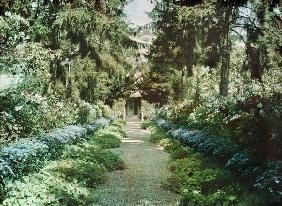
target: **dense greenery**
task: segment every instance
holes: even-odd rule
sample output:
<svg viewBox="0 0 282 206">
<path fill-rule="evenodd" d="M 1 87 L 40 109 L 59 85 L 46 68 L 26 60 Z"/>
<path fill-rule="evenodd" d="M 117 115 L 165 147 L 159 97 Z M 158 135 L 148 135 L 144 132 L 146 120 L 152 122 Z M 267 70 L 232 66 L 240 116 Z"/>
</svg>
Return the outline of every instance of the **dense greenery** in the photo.
<svg viewBox="0 0 282 206">
<path fill-rule="evenodd" d="M 264 193 L 268 198 L 270 202 L 281 202 L 281 193 L 282 185 L 280 180 L 282 179 L 281 172 L 281 161 L 275 161 L 267 163 L 259 161 L 258 157 L 252 155 L 249 151 L 245 151 L 240 147 L 232 142 L 228 139 L 209 135 L 209 133 L 205 133 L 189 129 L 175 127 L 174 125 L 162 119 L 160 120 L 156 120 L 157 125 L 164 129 L 170 136 L 183 144 L 192 148 L 214 161 L 219 163 L 231 172 L 241 181 L 247 184 L 252 188 Z M 163 137 L 163 135 L 158 136 L 153 135 L 157 137 Z"/>
<path fill-rule="evenodd" d="M 131 62 L 134 55 L 135 45 L 129 37 L 131 32 L 124 20 L 121 9 L 126 1 L 120 0 L 107 2 L 103 1 L 28 1 L 14 0 L 0 2 L 0 55 L 0 70 L 6 72 L 14 74 L 18 77 L 19 81 L 15 87 L 0 92 L 0 135 L 2 144 L 8 142 L 63 126 L 73 124 L 90 122 L 105 114 L 106 109 L 104 104 L 112 106 L 114 100 L 126 95 L 125 90 L 131 87 L 132 82 L 130 74 L 134 71 Z"/>
<path fill-rule="evenodd" d="M 107 150 L 103 150 L 103 146 L 95 141 L 96 138 L 101 137 L 112 131 L 119 130 L 122 125 L 120 122 L 116 121 L 115 123 L 105 129 L 99 131 L 93 134 L 94 130 L 88 131 L 88 135 L 84 134 L 83 140 L 81 140 L 75 145 L 65 142 L 65 147 L 56 149 L 56 151 L 63 155 L 58 159 L 60 160 L 46 162 L 46 160 L 50 160 L 50 158 L 43 160 L 40 156 L 36 156 L 29 160 L 33 162 L 34 168 L 31 172 L 35 172 L 16 181 L 12 181 L 7 176 L 5 190 L 1 190 L 2 198 L 4 198 L 3 205 L 44 205 L 48 204 L 57 205 L 86 205 L 93 204 L 96 198 L 93 189 L 105 180 L 107 171 L 111 171 L 124 168 L 125 166 L 123 162 L 118 156 Z M 113 136 L 112 139 L 107 139 L 108 142 L 115 141 L 116 138 L 123 137 L 123 134 L 117 132 L 117 136 Z M 39 162 L 45 164 L 44 168 L 40 170 L 39 166 L 34 164 Z M 21 161 L 22 165 L 30 167 L 27 168 L 32 169 L 32 165 L 27 165 L 27 162 Z M 16 174 L 21 174 L 14 170 L 12 170 Z M 49 152 L 45 152 L 45 154 L 50 154 Z M 78 134 L 76 138 L 80 138 Z"/>
<path fill-rule="evenodd" d="M 152 130 L 151 142 L 161 144 L 170 154 L 171 160 L 169 168 L 173 174 L 164 187 L 184 195 L 183 205 L 254 205 L 281 204 L 282 200 L 282 59 L 282 5 L 280 0 L 263 1 L 257 0 L 168 0 L 156 1 L 156 6 L 151 14 L 153 41 L 143 63 L 133 62 L 140 57 L 144 46 L 136 43 L 133 39 L 138 36 L 138 29 L 131 29 L 124 20 L 123 9 L 127 0 L 1 0 L 0 5 L 0 73 L 13 74 L 17 81 L 7 89 L 0 89 L 0 195 L 4 205 L 88 205 L 93 202 L 93 188 L 104 181 L 106 172 L 125 167 L 120 158 L 106 149 L 119 147 L 125 135 L 121 122 L 115 122 L 106 129 L 93 135 L 97 128 L 107 125 L 111 114 L 122 117 L 127 98 L 136 91 L 142 95 L 142 117 L 148 119 L 156 110 L 153 120 L 159 127 L 153 126 L 151 122 L 144 122 L 142 127 Z M 139 63 L 137 72 L 134 63 Z M 251 190 L 258 191 L 258 196 Z"/>
<path fill-rule="evenodd" d="M 217 135 L 225 135 L 230 137 L 238 143 L 249 149 L 264 160 L 272 160 L 281 157 L 281 113 L 282 109 L 281 100 L 281 42 L 279 42 L 281 38 L 281 5 L 278 1 L 266 2 L 253 0 L 247 1 L 201 1 L 167 1 L 160 2 L 153 13 L 156 37 L 149 54 L 151 69 L 149 74 L 155 84 L 159 82 L 159 90 L 162 86 L 168 96 L 163 98 L 168 105 L 162 109 L 163 116 L 178 124 L 187 125 L 194 128 L 211 131 Z M 160 82 L 156 77 L 160 76 Z"/>
<path fill-rule="evenodd" d="M 281 54 L 281 28 L 282 22 L 280 1 L 259 1 L 255 0 L 231 1 L 177 1 L 165 0 L 158 3 L 152 14 L 155 38 L 150 50 L 148 68 L 144 74 L 144 80 L 145 96 L 150 101 L 162 106 L 156 113 L 158 119 L 164 119 L 160 126 L 166 129 L 171 136 L 205 155 L 217 160 L 231 171 L 235 172 L 246 182 L 252 182 L 252 187 L 266 192 L 273 198 L 273 202 L 281 202 L 281 172 L 282 142 L 281 119 L 282 115 Z M 145 95 L 151 92 L 153 93 L 152 98 Z M 146 86 L 148 81 L 150 85 L 148 93 Z"/>
<path fill-rule="evenodd" d="M 0 152 L 0 156 L 1 166 L 0 170 L 1 172 L 1 193 L 5 190 L 5 186 L 8 181 L 14 180 L 19 178 L 31 172 L 35 172 L 42 168 L 45 164 L 45 162 L 61 156 L 66 145 L 76 144 L 88 138 L 87 133 L 92 134 L 99 128 L 99 124 L 93 123 L 92 125 L 88 126 L 88 130 L 82 127 L 74 126 L 69 126 L 65 128 L 61 129 L 57 129 L 49 133 L 43 134 L 42 136 L 28 140 L 24 139 L 16 143 L 13 143 L 2 148 Z M 102 126 L 103 127 L 109 125 L 109 120 L 106 120 Z"/>
<path fill-rule="evenodd" d="M 249 189 L 249 186 L 244 182 L 238 183 L 238 179 L 234 176 L 219 163 L 208 157 L 208 158 L 191 147 L 184 147 L 179 140 L 176 140 L 166 133 L 164 129 L 157 127 L 154 123 L 148 128 L 151 132 L 151 141 L 163 146 L 164 150 L 170 153 L 170 161 L 169 168 L 172 174 L 164 183 L 164 187 L 175 192 L 183 194 L 183 197 L 180 204 L 184 206 L 187 205 L 265 205 L 274 200 L 259 192 L 260 196 L 257 195 L 258 191 L 255 192 Z"/>
</svg>

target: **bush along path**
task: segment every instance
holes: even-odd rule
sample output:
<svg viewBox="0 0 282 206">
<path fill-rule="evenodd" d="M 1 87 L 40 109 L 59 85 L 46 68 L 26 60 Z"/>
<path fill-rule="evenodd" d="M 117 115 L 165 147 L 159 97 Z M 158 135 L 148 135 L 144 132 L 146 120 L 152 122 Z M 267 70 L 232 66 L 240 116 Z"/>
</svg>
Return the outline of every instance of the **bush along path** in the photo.
<svg viewBox="0 0 282 206">
<path fill-rule="evenodd" d="M 121 132 L 122 121 L 115 121 L 109 126 L 110 121 L 105 119 L 99 119 L 94 124 L 89 125 L 84 128 L 73 127 L 56 130 L 44 136 L 41 140 L 40 144 L 45 145 L 44 147 L 38 144 L 32 147 L 26 143 L 22 144 L 18 143 L 9 150 L 4 148 L 1 154 L 1 173 L 2 183 L 2 205 L 7 206 L 23 206 L 64 205 L 68 206 L 87 205 L 96 205 L 95 193 L 94 189 L 100 184 L 104 182 L 107 176 L 107 172 L 124 168 L 124 163 L 117 155 L 106 149 L 120 146 L 124 133 Z M 108 126 L 104 129 L 97 129 L 106 126 Z M 6 152 L 11 150 L 11 153 Z M 75 130 L 68 130 L 71 128 Z"/>
<path fill-rule="evenodd" d="M 122 171 L 116 171 L 110 174 L 108 179 L 105 184 L 101 185 L 97 188 L 97 205 L 104 206 L 174 206 L 179 205 L 180 196 L 164 188 L 163 187 L 163 182 L 169 177 L 170 173 L 167 168 L 167 163 L 169 159 L 169 155 L 162 150 L 162 148 L 148 141 L 150 136 L 148 131 L 141 129 L 141 123 L 135 122 L 128 122 L 125 127 L 125 132 L 127 137 L 123 139 L 121 146 L 122 147 L 112 150 L 115 154 L 120 154 L 126 165 L 126 169 Z"/>
<path fill-rule="evenodd" d="M 178 127 L 163 119 L 159 119 L 155 118 L 152 123 L 148 122 L 144 126 L 150 128 L 152 135 L 151 141 L 160 144 L 164 149 L 170 153 L 171 161 L 169 167 L 173 174 L 166 182 L 167 188 L 184 195 L 183 205 L 239 205 L 250 206 L 259 205 L 263 206 L 270 205 L 281 205 L 281 168 L 278 163 L 268 170 L 259 166 L 254 159 L 248 153 L 241 151 L 239 147 L 226 140 L 209 136 L 202 132 Z"/>
</svg>

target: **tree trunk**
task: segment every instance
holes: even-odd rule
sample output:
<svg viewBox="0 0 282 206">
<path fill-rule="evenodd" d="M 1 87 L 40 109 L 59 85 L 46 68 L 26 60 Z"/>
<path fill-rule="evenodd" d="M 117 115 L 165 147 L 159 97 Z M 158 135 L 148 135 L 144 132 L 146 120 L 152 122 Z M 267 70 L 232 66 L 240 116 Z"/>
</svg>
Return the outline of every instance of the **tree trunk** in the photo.
<svg viewBox="0 0 282 206">
<path fill-rule="evenodd" d="M 222 96 L 228 96 L 229 85 L 230 61 L 230 50 L 226 48 L 224 48 L 224 53 L 222 57 L 222 59 L 221 72 L 220 77 L 219 94 Z M 229 42 L 229 37 L 228 40 Z"/>
<path fill-rule="evenodd" d="M 220 95 L 225 97 L 228 96 L 229 83 L 230 61 L 230 56 L 231 42 L 229 37 L 230 23 L 230 17 L 232 16 L 233 10 L 233 5 L 221 5 L 226 7 L 222 9 L 224 10 L 226 9 L 222 27 L 223 37 L 221 48 L 221 63 L 222 61 L 221 68 L 220 78 L 219 89 L 219 93 Z"/>
</svg>

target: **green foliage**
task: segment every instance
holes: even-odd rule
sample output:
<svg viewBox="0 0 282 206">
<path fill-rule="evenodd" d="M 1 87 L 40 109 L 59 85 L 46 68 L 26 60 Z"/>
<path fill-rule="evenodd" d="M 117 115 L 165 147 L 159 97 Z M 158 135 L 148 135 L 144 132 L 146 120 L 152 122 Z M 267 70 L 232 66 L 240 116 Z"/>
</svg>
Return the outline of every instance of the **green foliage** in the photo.
<svg viewBox="0 0 282 206">
<path fill-rule="evenodd" d="M 84 101 L 80 101 L 79 103 L 78 114 L 77 113 L 78 118 L 77 119 L 77 123 L 84 124 L 94 122 L 97 118 L 102 116 L 101 113 L 99 106 L 93 105 L 90 104 Z"/>
<path fill-rule="evenodd" d="M 281 198 L 282 183 L 281 185 L 282 173 L 282 163 L 281 161 L 278 161 L 274 162 L 270 162 L 266 171 L 261 175 L 257 177 L 255 187 L 266 192 L 270 192 L 270 195 L 274 202 L 281 202 L 282 196 Z"/>
<path fill-rule="evenodd" d="M 260 200 L 254 196 L 245 196 L 243 199 L 241 196 L 241 198 L 235 195 L 231 195 L 225 192 L 225 191 L 220 190 L 210 195 L 204 195 L 196 191 L 191 193 L 185 194 L 182 199 L 180 205 L 181 206 L 188 206 L 205 205 L 226 206 L 238 206 L 257 205 L 261 205 Z"/>
<path fill-rule="evenodd" d="M 88 155 L 89 159 L 95 159 L 101 164 L 109 171 L 118 170 L 124 169 L 125 168 L 125 164 L 124 163 L 121 159 L 121 158 L 109 151 L 99 150 L 97 150 Z"/>
<path fill-rule="evenodd" d="M 120 131 L 119 126 L 116 126 L 112 125 L 112 126 L 98 133 L 91 141 L 95 142 L 97 144 L 102 148 L 104 149 L 111 148 L 115 148 L 120 146 L 122 138 L 124 138 L 125 137 L 123 132 Z"/>
<path fill-rule="evenodd" d="M 168 137 L 165 132 L 165 131 L 160 128 L 156 127 L 152 127 L 151 129 L 150 127 L 150 132 L 151 132 L 149 141 L 155 143 L 160 143 L 161 140 L 164 139 Z"/>
<path fill-rule="evenodd" d="M 63 156 L 68 159 L 68 158 L 75 159 L 81 159 L 88 162 L 95 161 L 99 162 L 101 164 L 109 171 L 115 170 L 124 169 L 125 166 L 122 160 L 115 154 L 110 151 L 103 150 L 98 146 L 100 145 L 93 145 L 88 143 L 84 143 L 78 146 L 70 146 L 65 149 L 65 152 Z"/>
<path fill-rule="evenodd" d="M 114 132 L 119 133 L 122 137 L 123 138 L 127 137 L 126 136 L 126 134 L 124 130 L 123 131 L 123 127 L 125 123 L 125 122 L 121 120 L 117 120 L 115 121 L 106 129 L 112 132 Z"/>
<path fill-rule="evenodd" d="M 0 167 L 1 175 L 0 184 L 1 194 L 5 192 L 7 184 L 7 182 L 12 181 L 19 178 L 32 172 L 38 172 L 46 163 L 46 162 L 60 157 L 63 153 L 65 146 L 70 145 L 76 144 L 84 141 L 90 137 L 86 136 L 88 132 L 85 128 L 78 126 L 69 126 L 62 129 L 57 129 L 38 137 L 31 140 L 22 139 L 16 143 L 10 144 L 2 148 L 0 152 Z M 107 164 L 113 163 L 112 169 L 117 168 L 123 168 L 123 162 L 116 156 L 109 154 L 108 156 L 112 160 Z M 92 135 L 99 127 L 93 123 L 91 129 L 91 133 Z M 108 122 L 104 122 L 104 126 L 107 126 Z M 83 171 L 78 171 L 78 173 L 81 172 L 83 176 Z M 104 167 L 101 162 L 100 166 Z M 102 126 L 100 122 L 100 128 Z M 95 160 L 92 157 L 91 160 Z M 88 130 L 90 129 L 88 125 Z M 104 160 L 100 158 L 101 161 Z M 96 161 L 93 163 L 96 164 Z"/>
<path fill-rule="evenodd" d="M 60 162 L 57 162 L 52 171 L 62 174 L 65 179 L 71 182 L 75 180 L 85 184 L 87 187 L 94 188 L 105 180 L 105 176 L 106 170 L 103 166 L 94 160 L 90 161 L 92 162 L 81 160 L 64 160 Z"/>
<path fill-rule="evenodd" d="M 150 127 L 152 124 L 152 122 L 148 120 L 146 120 L 142 123 L 141 127 L 142 129 L 146 129 Z"/>
<path fill-rule="evenodd" d="M 85 124 L 93 121 L 102 115 L 99 108 L 103 108 L 103 115 L 107 116 L 109 112 L 104 106 L 93 106 L 88 103 L 104 105 L 105 100 L 110 104 L 116 98 L 122 97 L 125 89 L 128 85 L 125 74 L 132 70 L 131 61 L 134 51 L 132 42 L 129 38 L 130 31 L 118 12 L 124 1 L 116 1 L 104 5 L 102 10 L 98 5 L 104 3 L 92 1 L 68 1 L 64 2 L 58 1 L 15 1 L 1 2 L 0 9 L 0 27 L 1 55 L 0 60 L 1 70 L 17 75 L 20 80 L 15 89 L 7 91 L 0 91 L 0 144 L 48 131 L 54 128 L 77 123 Z"/>
<path fill-rule="evenodd" d="M 101 147 L 91 140 L 95 138 L 95 136 L 90 136 L 86 138 L 88 141 L 81 142 L 77 145 L 67 146 L 63 151 L 63 159 L 56 161 L 50 162 L 38 173 L 34 173 L 24 177 L 20 180 L 7 182 L 5 193 L 1 193 L 5 198 L 2 204 L 6 206 L 19 205 L 60 205 L 71 206 L 78 205 L 87 206 L 95 203 L 96 197 L 93 188 L 94 188 L 105 180 L 107 172 L 118 169 L 123 169 L 125 166 L 119 156 L 107 150 L 102 150 Z M 0 163 L 0 168 L 2 172 L 9 172 L 4 164 Z"/>
<path fill-rule="evenodd" d="M 238 184 L 234 178 L 226 171 L 222 168 L 206 159 L 200 154 L 189 148 L 184 148 L 178 143 L 174 143 L 174 147 L 171 147 L 169 152 L 172 159 L 169 165 L 169 168 L 172 174 L 164 184 L 164 187 L 177 193 L 181 193 L 183 196 L 179 204 L 184 206 L 189 205 L 214 205 L 218 206 L 231 205 L 263 205 L 266 201 L 263 196 L 259 197 L 247 190 L 243 184 Z M 186 157 L 181 157 L 174 155 L 179 153 L 181 151 L 186 150 Z"/>
<path fill-rule="evenodd" d="M 172 151 L 167 151 L 171 153 L 170 154 L 171 159 L 182 159 L 188 157 L 191 152 L 190 150 L 192 149 L 179 145 L 181 146 L 177 145 L 178 147 L 177 146 L 174 150 L 171 146 L 170 149 Z"/>
<path fill-rule="evenodd" d="M 281 95 L 277 94 L 264 98 L 259 95 L 229 97 L 228 99 L 216 98 L 212 98 L 208 101 L 196 107 L 191 106 L 190 104 L 186 105 L 185 102 L 179 106 L 174 104 L 164 107 L 160 110 L 158 115 L 167 119 L 179 125 L 208 132 L 210 134 L 222 137 L 228 141 L 230 139 L 235 143 L 247 149 L 256 156 L 259 160 L 263 161 L 266 159 L 278 158 L 280 155 L 280 151 L 276 145 L 281 145 L 280 138 L 281 132 L 278 126 L 281 120 L 281 105 L 276 101 Z M 279 137 L 273 141 L 271 140 L 274 133 Z"/>
<path fill-rule="evenodd" d="M 149 102 L 145 100 L 141 100 L 141 111 L 143 114 L 143 120 L 144 118 L 145 122 L 148 122 L 150 118 L 154 115 L 155 111 L 155 105 L 150 103 Z"/>
<path fill-rule="evenodd" d="M 13 182 L 13 184 L 9 184 L 8 189 L 7 197 L 2 204 L 6 206 L 19 205 L 30 205 L 34 206 L 50 204 L 51 205 L 63 205 L 67 206 L 82 205 L 88 205 L 94 202 L 94 197 L 89 189 L 83 187 L 77 182 L 69 182 L 60 177 L 53 175 L 45 170 L 44 172 L 27 176 L 22 180 Z"/>
<path fill-rule="evenodd" d="M 25 138 L 45 132 L 57 127 L 61 127 L 72 124 L 83 123 L 92 123 L 96 119 L 101 117 L 101 108 L 97 106 L 91 105 L 83 101 L 60 101 L 54 96 L 44 96 L 30 92 L 26 92 L 19 89 L 10 89 L 12 90 L 0 91 L 0 99 L 1 103 L 0 108 L 0 135 L 1 143 L 10 142 L 21 138 Z"/>
<path fill-rule="evenodd" d="M 107 132 L 105 133 L 101 133 L 96 137 L 93 140 L 93 142 L 97 143 L 100 147 L 105 149 L 108 148 L 116 148 L 120 146 L 121 142 L 121 137 L 117 132 L 116 134 L 112 132 L 111 133 Z"/>
</svg>

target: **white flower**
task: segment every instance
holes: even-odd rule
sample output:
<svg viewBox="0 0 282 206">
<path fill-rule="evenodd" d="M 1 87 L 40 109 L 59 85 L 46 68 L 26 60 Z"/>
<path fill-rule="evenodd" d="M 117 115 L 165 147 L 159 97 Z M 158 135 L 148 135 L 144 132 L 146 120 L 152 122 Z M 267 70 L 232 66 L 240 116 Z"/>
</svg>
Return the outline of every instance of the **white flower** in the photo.
<svg viewBox="0 0 282 206">
<path fill-rule="evenodd" d="M 63 108 L 64 105 L 63 102 L 57 102 L 56 105 L 58 108 Z"/>
<path fill-rule="evenodd" d="M 232 121 L 240 118 L 242 116 L 240 114 L 236 114 L 229 120 Z"/>
<path fill-rule="evenodd" d="M 24 107 L 22 106 L 16 106 L 15 109 L 15 111 L 19 111 Z"/>
<path fill-rule="evenodd" d="M 262 108 L 263 106 L 264 105 L 260 102 L 257 106 L 258 108 Z"/>
</svg>

